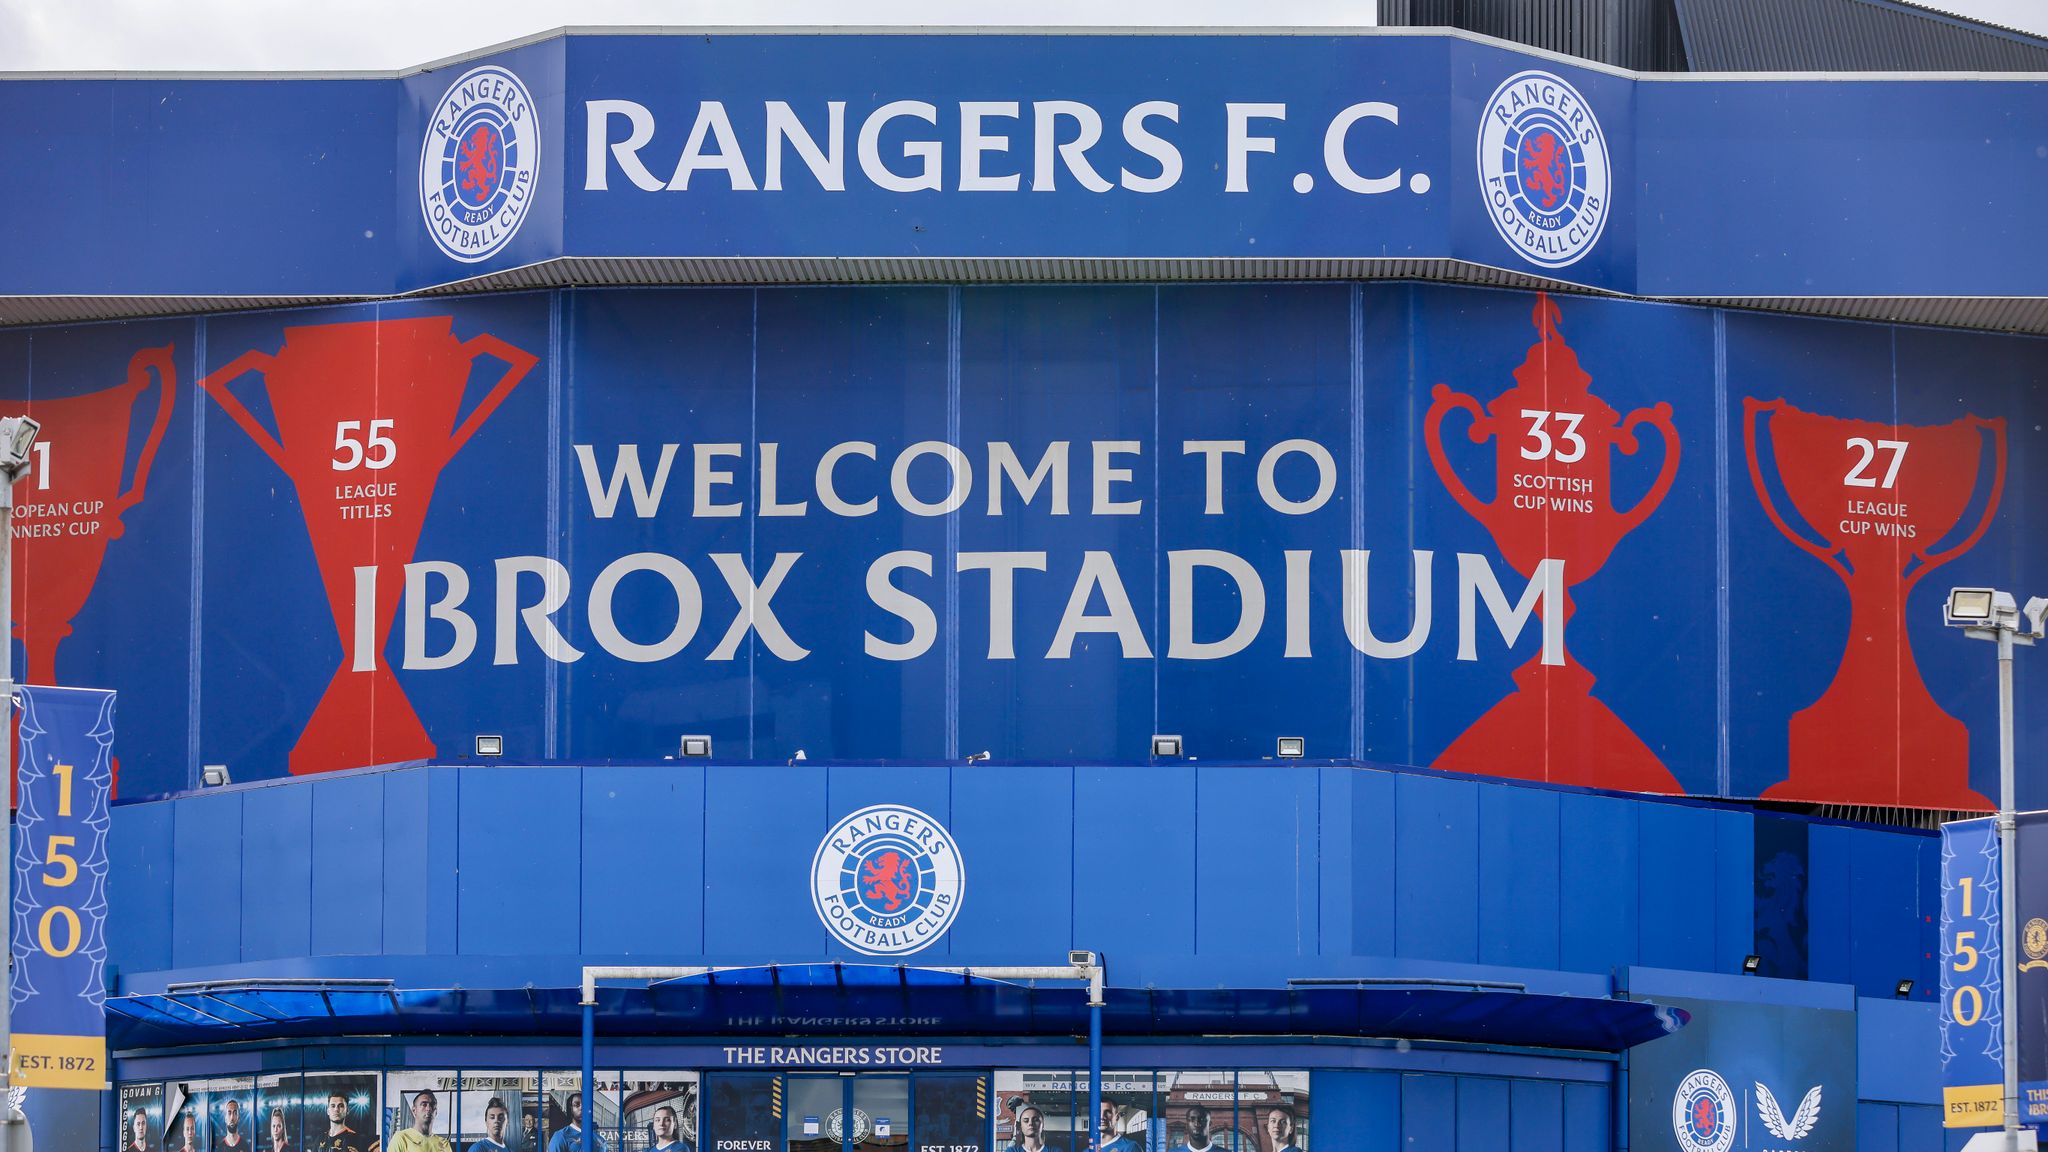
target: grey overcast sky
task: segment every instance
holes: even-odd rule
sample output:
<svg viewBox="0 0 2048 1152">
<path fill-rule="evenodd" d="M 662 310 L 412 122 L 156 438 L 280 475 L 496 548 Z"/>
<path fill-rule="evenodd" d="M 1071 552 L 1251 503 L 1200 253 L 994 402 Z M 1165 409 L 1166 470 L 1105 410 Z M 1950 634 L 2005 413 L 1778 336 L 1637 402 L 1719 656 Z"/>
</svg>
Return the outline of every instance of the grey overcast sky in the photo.
<svg viewBox="0 0 2048 1152">
<path fill-rule="evenodd" d="M 877 25 L 1356 26 L 1373 23 L 1374 0 L 779 0 L 736 3 L 699 0 L 509 0 L 483 5 L 381 0 L 0 0 L 0 70 L 390 70 L 416 65 L 565 25 Z M 2048 35 L 2048 0 L 1943 0 L 1937 7 Z"/>
</svg>

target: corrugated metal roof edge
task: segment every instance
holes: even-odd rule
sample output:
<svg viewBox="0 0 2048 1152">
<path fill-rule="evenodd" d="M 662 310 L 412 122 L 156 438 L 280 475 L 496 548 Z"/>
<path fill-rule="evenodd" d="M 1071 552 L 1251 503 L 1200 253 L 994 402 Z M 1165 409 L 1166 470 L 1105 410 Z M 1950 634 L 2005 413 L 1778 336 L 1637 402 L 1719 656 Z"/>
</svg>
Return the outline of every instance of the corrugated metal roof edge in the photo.
<svg viewBox="0 0 2048 1152">
<path fill-rule="evenodd" d="M 1921 81 L 2044 81 L 2048 73 L 1968 72 L 1757 72 L 1685 73 L 1639 72 L 1584 58 L 1449 26 L 1247 26 L 1243 27 L 1049 26 L 593 26 L 570 25 L 543 31 L 417 65 L 387 70 L 312 71 L 0 71 L 0 82 L 22 80 L 269 80 L 302 79 L 347 80 L 402 79 L 440 70 L 556 39 L 587 36 L 942 36 L 1022 35 L 1056 37 L 1101 36 L 1338 36 L 1435 37 L 1456 39 L 1614 76 L 1642 81 L 1689 82 L 1700 80 L 1762 82 L 1872 80 Z"/>
<path fill-rule="evenodd" d="M 0 297 L 0 328 L 23 328 L 84 322 L 108 322 L 464 295 L 560 289 L 683 286 L 784 286 L 814 284 L 1037 284 L 1245 282 L 1406 281 L 1555 292 L 1660 303 L 1774 312 L 1836 319 L 2048 336 L 2048 297 L 1654 297 L 1604 291 L 1522 272 L 1462 261 L 1390 259 L 1103 259 L 833 258 L 783 259 L 723 258 L 561 258 L 396 296 L 80 296 Z"/>
</svg>

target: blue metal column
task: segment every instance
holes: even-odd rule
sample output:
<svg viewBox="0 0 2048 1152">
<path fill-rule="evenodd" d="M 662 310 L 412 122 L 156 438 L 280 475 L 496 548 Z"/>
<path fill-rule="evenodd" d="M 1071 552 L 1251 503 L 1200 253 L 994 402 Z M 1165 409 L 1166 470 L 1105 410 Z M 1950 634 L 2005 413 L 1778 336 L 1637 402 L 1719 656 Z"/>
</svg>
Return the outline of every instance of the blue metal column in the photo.
<svg viewBox="0 0 2048 1152">
<path fill-rule="evenodd" d="M 581 1139 L 581 1152 L 594 1152 L 593 1128 L 596 1110 L 594 1088 L 594 1002 L 587 1001 L 581 1005 L 581 1100 L 582 1104 Z"/>
<path fill-rule="evenodd" d="M 1094 1148 L 1099 1149 L 1104 1146 L 1106 1136 L 1101 1130 L 1102 1026 L 1102 1005 L 1099 1000 L 1092 997 L 1089 1007 L 1089 1123 L 1095 1135 Z"/>
</svg>

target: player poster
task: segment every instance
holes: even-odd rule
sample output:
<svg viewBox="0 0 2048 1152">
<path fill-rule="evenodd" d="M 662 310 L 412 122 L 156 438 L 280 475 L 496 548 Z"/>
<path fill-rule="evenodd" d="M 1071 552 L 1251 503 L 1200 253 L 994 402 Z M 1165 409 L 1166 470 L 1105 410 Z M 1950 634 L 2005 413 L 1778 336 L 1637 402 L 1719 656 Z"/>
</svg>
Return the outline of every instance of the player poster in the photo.
<svg viewBox="0 0 2048 1152">
<path fill-rule="evenodd" d="M 385 1130 L 388 1135 L 385 1143 L 390 1152 L 452 1152 L 452 1144 L 448 1135 L 449 1125 L 456 1110 L 459 1088 L 459 1073 L 450 1071 L 409 1071 L 390 1074 Z"/>
<path fill-rule="evenodd" d="M 1305 1071 L 1277 1072 L 1242 1071 L 1237 1074 L 1236 1129 L 1251 1134 L 1251 1143 L 1238 1145 L 1244 1152 L 1306 1152 L 1308 1145 L 1309 1101 L 1309 1074 Z"/>
<path fill-rule="evenodd" d="M 621 1151 L 626 1152 L 698 1152 L 698 1073 L 687 1071 L 668 1072 L 628 1072 L 623 1080 Z"/>
<path fill-rule="evenodd" d="M 1241 1138 L 1235 1108 L 1234 1073 L 1214 1071 L 1180 1071 L 1159 1073 L 1159 1093 L 1164 1121 L 1163 1142 L 1170 1152 L 1250 1152 L 1252 1145 Z"/>
<path fill-rule="evenodd" d="M 920 1149 L 935 1152 L 985 1152 L 989 1127 L 987 1101 L 982 1078 L 978 1073 L 920 1073 L 913 1081 L 913 1099 L 915 1138 Z"/>
<path fill-rule="evenodd" d="M 162 1148 L 167 1152 L 210 1152 L 206 1134 L 207 1106 L 207 1082 L 201 1081 L 170 1082 L 166 1085 L 164 1121 L 162 1131 Z"/>
<path fill-rule="evenodd" d="M 708 1081 L 705 1091 L 704 1121 L 712 1146 L 707 1152 L 781 1152 L 783 1145 L 782 1077 L 772 1074 L 736 1073 L 715 1075 Z"/>
<path fill-rule="evenodd" d="M 254 1096 L 255 1104 L 254 1121 L 256 1125 L 258 1152 L 300 1152 L 303 1146 L 301 1127 L 302 1095 L 301 1077 L 295 1075 L 267 1075 L 256 1078 Z"/>
<path fill-rule="evenodd" d="M 542 1129 L 546 1143 L 545 1152 L 582 1152 L 582 1126 L 587 1122 L 594 1124 L 591 1152 L 612 1152 L 618 1124 L 618 1097 L 619 1077 L 616 1072 L 601 1073 L 596 1078 L 595 1100 L 587 1107 L 582 1095 L 580 1070 L 545 1072 L 542 1100 Z"/>
<path fill-rule="evenodd" d="M 534 1076 L 491 1071 L 463 1073 L 453 1142 L 458 1152 L 531 1152 L 537 1141 L 538 1079 Z"/>
<path fill-rule="evenodd" d="M 207 1083 L 204 1110 L 206 1143 L 194 1145 L 215 1152 L 251 1152 L 255 1147 L 254 1093 L 256 1081 L 250 1077 L 213 1080 Z"/>
<path fill-rule="evenodd" d="M 303 1146 L 310 1152 L 377 1152 L 381 1145 L 380 1117 L 381 1075 L 363 1072 L 310 1072 L 305 1075 L 301 1113 Z"/>
<path fill-rule="evenodd" d="M 159 1082 L 121 1084 L 118 1090 L 119 1117 L 121 1137 L 119 1148 L 124 1152 L 160 1152 L 165 1085 Z"/>
<path fill-rule="evenodd" d="M 1085 1078 L 1068 1071 L 998 1071 L 995 1075 L 996 1097 L 1000 1105 L 995 1129 L 996 1145 L 1019 1152 L 1077 1152 L 1075 1085 L 1083 1083 L 1081 1107 L 1085 1108 Z"/>
</svg>

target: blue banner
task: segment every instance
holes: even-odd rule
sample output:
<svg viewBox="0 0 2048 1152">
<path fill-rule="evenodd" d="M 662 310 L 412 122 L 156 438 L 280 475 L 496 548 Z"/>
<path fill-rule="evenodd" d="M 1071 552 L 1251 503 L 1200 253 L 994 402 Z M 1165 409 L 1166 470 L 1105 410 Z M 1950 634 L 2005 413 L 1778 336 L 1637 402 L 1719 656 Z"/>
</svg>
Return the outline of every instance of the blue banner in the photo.
<svg viewBox="0 0 2048 1152">
<path fill-rule="evenodd" d="M 1848 1010 L 1659 997 L 1656 1002 L 1690 1012 L 1690 1024 L 1673 1034 L 1637 1047 L 1629 1053 L 1628 1147 L 1639 1149 L 1679 1149 L 1683 1152 L 1737 1152 L 1795 1147 L 1802 1152 L 1854 1152 L 1857 1146 L 1856 1015 Z"/>
<path fill-rule="evenodd" d="M 1250 262 L 1301 261 L 1271 275 L 1352 275 L 1372 262 L 1455 260 L 1622 293 L 1685 298 L 1828 296 L 2039 296 L 2048 232 L 2034 226 L 2035 142 L 2048 134 L 2048 87 L 2038 80 L 1962 78 L 1639 77 L 1461 37 L 1405 29 L 1295 35 L 736 34 L 566 35 L 396 77 L 11 79 L 0 85 L 0 282 L 19 295 L 385 296 L 566 258 L 739 261 L 708 279 L 953 277 L 936 262 L 1090 260 L 1109 278 L 1144 278 L 1157 261 L 1209 261 L 1223 278 Z M 1895 196 L 1901 124 L 1910 126 L 1914 193 Z"/>
<path fill-rule="evenodd" d="M 12 946 L 14 961 L 11 992 L 15 1084 L 30 1089 L 102 1089 L 108 1082 L 104 1038 L 106 882 L 115 692 L 100 690 L 24 686 L 17 689 L 20 712 Z"/>
<path fill-rule="evenodd" d="M 1983 1127 L 2003 1124 L 2004 1010 L 2001 940 L 2001 852 L 1994 819 L 1987 818 L 1943 824 L 1940 1021 L 1944 1126 Z"/>
</svg>

